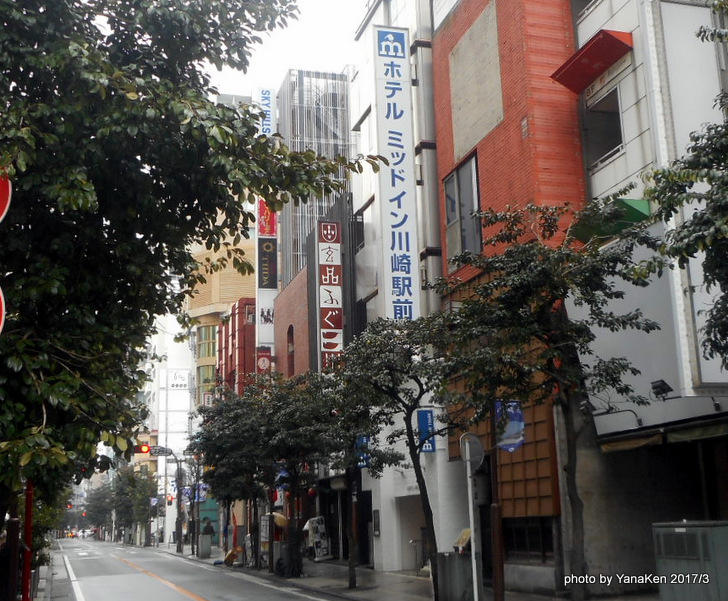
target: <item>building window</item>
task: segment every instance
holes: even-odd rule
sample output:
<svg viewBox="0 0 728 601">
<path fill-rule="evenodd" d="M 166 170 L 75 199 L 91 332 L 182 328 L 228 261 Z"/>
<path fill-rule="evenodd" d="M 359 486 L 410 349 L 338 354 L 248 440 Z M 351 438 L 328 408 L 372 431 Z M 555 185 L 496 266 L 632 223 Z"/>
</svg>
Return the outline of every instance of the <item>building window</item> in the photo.
<svg viewBox="0 0 728 601">
<path fill-rule="evenodd" d="M 524 560 L 546 562 L 553 560 L 553 521 L 551 517 L 528 517 L 524 518 L 503 518 L 503 536 L 506 559 L 511 560 Z"/>
<path fill-rule="evenodd" d="M 351 221 L 350 236 L 353 253 L 355 254 L 364 247 L 365 243 L 364 238 L 364 220 L 363 211 L 359 211 L 352 216 Z"/>
<path fill-rule="evenodd" d="M 255 324 L 255 305 L 245 305 L 245 320 L 247 324 Z"/>
<path fill-rule="evenodd" d="M 287 332 L 287 373 L 288 377 L 292 377 L 294 375 L 295 365 L 295 356 L 294 333 L 294 329 L 293 325 L 289 325 Z"/>
<path fill-rule="evenodd" d="M 217 354 L 217 326 L 202 326 L 197 328 L 197 335 L 196 339 L 197 347 L 197 358 L 215 357 Z"/>
<path fill-rule="evenodd" d="M 197 367 L 197 399 L 198 405 L 203 404 L 207 406 L 211 405 L 212 401 L 213 392 L 216 382 L 216 367 L 211 365 L 209 366 L 201 366 Z"/>
<path fill-rule="evenodd" d="M 477 180 L 477 158 L 473 156 L 459 167 L 444 180 L 447 230 L 447 252 L 448 260 L 464 251 L 480 253 L 482 242 L 481 225 L 480 218 L 473 213 L 480 210 Z"/>
<path fill-rule="evenodd" d="M 584 126 L 585 150 L 587 166 L 590 171 L 596 170 L 617 155 L 623 150 L 623 141 L 621 123 L 620 107 L 618 89 L 614 89 L 593 103 L 588 102 L 584 114 Z"/>
<path fill-rule="evenodd" d="M 572 0 L 572 5 L 573 13 L 577 21 L 578 21 L 587 13 L 597 4 L 599 0 Z"/>
</svg>

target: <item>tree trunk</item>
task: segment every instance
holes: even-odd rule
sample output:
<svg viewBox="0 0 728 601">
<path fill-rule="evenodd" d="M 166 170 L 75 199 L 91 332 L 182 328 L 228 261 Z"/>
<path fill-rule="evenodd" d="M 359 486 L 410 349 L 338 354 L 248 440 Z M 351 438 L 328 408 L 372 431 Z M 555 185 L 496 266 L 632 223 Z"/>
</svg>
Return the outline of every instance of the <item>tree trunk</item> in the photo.
<svg viewBox="0 0 728 601">
<path fill-rule="evenodd" d="M 347 467 L 346 471 L 347 487 L 349 499 L 350 514 L 350 518 L 346 523 L 346 531 L 348 546 L 348 589 L 355 589 L 357 585 L 356 569 L 358 552 L 356 532 L 355 533 L 356 507 L 356 499 L 357 491 L 355 490 L 356 484 L 355 471 Z"/>
<path fill-rule="evenodd" d="M 570 573 L 579 576 L 586 575 L 588 571 L 584 546 L 584 505 L 579 495 L 577 483 L 577 442 L 578 434 L 575 426 L 572 406 L 564 399 L 559 405 L 564 418 L 567 452 L 567 458 L 564 470 L 566 477 L 566 485 L 572 524 L 569 548 L 569 567 Z M 583 601 L 586 597 L 586 584 L 573 582 L 571 590 L 571 600 L 576 601 Z"/>
<path fill-rule="evenodd" d="M 229 550 L 229 540 L 228 533 L 230 521 L 231 502 L 228 498 L 224 502 L 224 530 L 221 531 L 224 533 L 223 540 L 223 549 L 226 556 Z"/>
<path fill-rule="evenodd" d="M 289 577 L 300 577 L 302 573 L 302 558 L 299 540 L 297 509 L 299 483 L 296 478 L 291 483 L 290 511 L 291 517 L 288 523 L 288 536 L 287 553 L 288 563 L 285 576 Z"/>
<path fill-rule="evenodd" d="M 419 447 L 418 442 L 415 438 L 412 423 L 412 413 L 408 413 L 405 417 L 407 444 L 409 455 L 412 462 L 420 494 L 421 503 L 425 519 L 425 533 L 426 537 L 425 546 L 428 559 L 430 563 L 430 569 L 433 597 L 433 601 L 439 601 L 439 582 L 437 564 L 437 548 L 433 514 L 425 480 L 420 460 Z"/>
</svg>

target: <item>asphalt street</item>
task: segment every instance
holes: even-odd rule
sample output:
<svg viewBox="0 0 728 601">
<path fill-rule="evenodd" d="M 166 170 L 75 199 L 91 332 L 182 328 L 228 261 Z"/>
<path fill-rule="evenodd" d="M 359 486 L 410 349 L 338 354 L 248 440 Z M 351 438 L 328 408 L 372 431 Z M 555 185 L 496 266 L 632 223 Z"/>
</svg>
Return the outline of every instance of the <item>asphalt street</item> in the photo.
<svg viewBox="0 0 728 601">
<path fill-rule="evenodd" d="M 291 600 L 330 601 L 330 597 L 271 582 L 246 574 L 217 568 L 155 550 L 113 544 L 81 539 L 68 539 L 60 543 L 63 565 L 66 570 L 56 568 L 60 591 L 66 588 L 69 601 L 128 601 L 132 599 L 143 601 L 271 601 Z"/>
</svg>

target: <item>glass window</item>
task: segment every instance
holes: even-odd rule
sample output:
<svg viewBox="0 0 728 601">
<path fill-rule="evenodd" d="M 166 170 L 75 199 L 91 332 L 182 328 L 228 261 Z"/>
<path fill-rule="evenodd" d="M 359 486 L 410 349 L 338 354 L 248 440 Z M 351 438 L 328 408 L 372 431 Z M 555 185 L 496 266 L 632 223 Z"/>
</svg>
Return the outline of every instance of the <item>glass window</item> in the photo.
<svg viewBox="0 0 728 601">
<path fill-rule="evenodd" d="M 204 404 L 208 406 L 211 404 L 212 393 L 216 383 L 216 370 L 215 366 L 199 366 L 197 369 L 197 400 L 198 404 Z"/>
<path fill-rule="evenodd" d="M 482 247 L 482 239 L 480 218 L 474 214 L 480 207 L 477 180 L 477 164 L 476 157 L 472 157 L 460 166 L 444 180 L 447 229 L 447 255 L 449 259 L 464 251 L 479 253 Z"/>
<path fill-rule="evenodd" d="M 201 326 L 197 328 L 197 335 L 196 339 L 197 345 L 197 358 L 215 357 L 217 354 L 217 326 Z"/>
<path fill-rule="evenodd" d="M 618 91 L 616 87 L 605 96 L 586 108 L 584 115 L 584 132 L 586 161 L 589 169 L 593 170 L 598 168 L 621 151 L 623 142 L 621 126 L 621 118 Z"/>
<path fill-rule="evenodd" d="M 552 529 L 554 520 L 550 517 L 529 517 L 525 518 L 503 518 L 503 535 L 506 558 L 510 560 L 533 560 L 546 563 L 553 561 L 553 538 Z"/>
</svg>

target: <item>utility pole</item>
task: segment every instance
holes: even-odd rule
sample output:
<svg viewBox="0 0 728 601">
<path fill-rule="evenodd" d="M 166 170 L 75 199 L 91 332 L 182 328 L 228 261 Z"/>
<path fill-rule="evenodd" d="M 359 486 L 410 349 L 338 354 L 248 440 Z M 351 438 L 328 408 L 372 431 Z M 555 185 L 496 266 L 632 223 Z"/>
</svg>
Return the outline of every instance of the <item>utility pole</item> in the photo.
<svg viewBox="0 0 728 601">
<path fill-rule="evenodd" d="M 502 530 L 502 519 L 498 483 L 498 462 L 497 413 L 494 406 L 490 418 L 491 451 L 490 455 L 491 497 L 491 541 L 493 565 L 493 574 L 492 578 L 493 596 L 494 601 L 504 601 L 504 565 Z"/>
<path fill-rule="evenodd" d="M 175 476 L 176 488 L 176 503 L 177 513 L 175 522 L 176 542 L 176 552 L 183 555 L 182 527 L 181 506 L 182 484 L 182 471 L 180 459 L 176 455 L 170 448 L 169 450 L 176 462 L 177 467 Z"/>
</svg>

